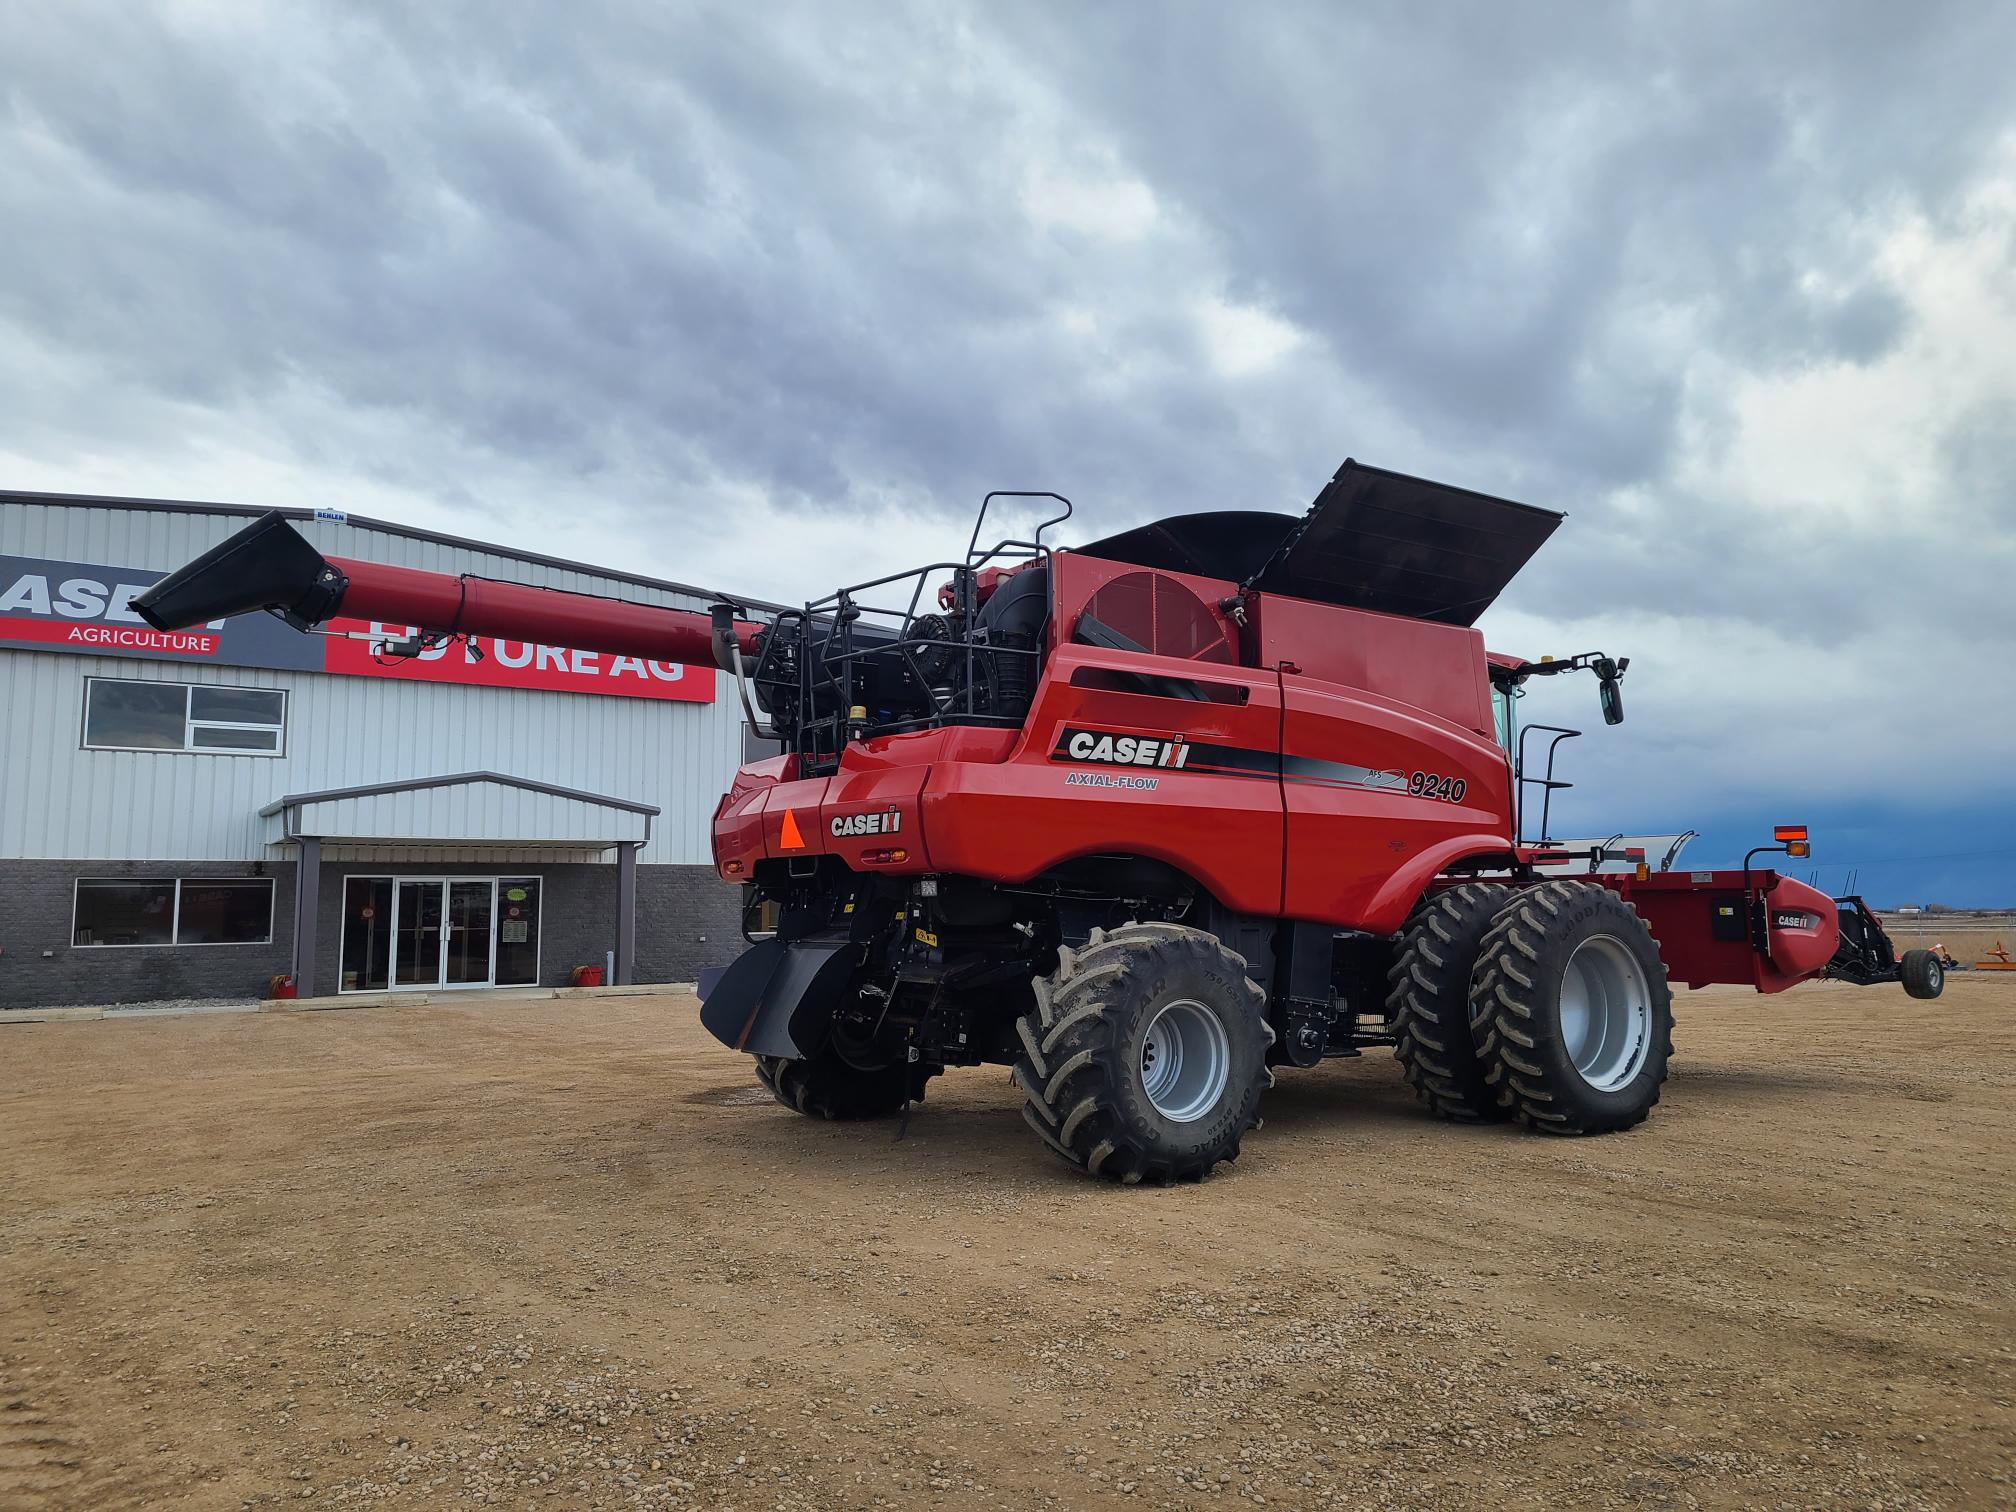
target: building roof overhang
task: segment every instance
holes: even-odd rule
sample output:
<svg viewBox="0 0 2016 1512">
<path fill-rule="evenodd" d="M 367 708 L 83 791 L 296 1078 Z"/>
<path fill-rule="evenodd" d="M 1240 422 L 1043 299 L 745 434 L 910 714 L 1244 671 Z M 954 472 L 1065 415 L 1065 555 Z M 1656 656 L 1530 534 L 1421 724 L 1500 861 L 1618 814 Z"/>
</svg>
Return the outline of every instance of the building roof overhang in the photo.
<svg viewBox="0 0 2016 1512">
<path fill-rule="evenodd" d="M 578 849 L 647 843 L 659 806 L 489 771 L 477 771 L 284 795 L 259 809 L 275 844 L 307 839 L 463 846 L 552 846 Z"/>
</svg>

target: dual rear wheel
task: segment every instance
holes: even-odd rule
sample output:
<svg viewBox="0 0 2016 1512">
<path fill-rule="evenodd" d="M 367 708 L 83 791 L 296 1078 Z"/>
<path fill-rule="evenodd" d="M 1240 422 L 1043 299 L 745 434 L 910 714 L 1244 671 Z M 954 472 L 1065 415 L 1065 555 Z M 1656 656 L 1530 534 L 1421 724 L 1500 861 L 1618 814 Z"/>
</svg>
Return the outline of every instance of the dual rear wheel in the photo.
<svg viewBox="0 0 2016 1512">
<path fill-rule="evenodd" d="M 1655 941 L 1634 907 L 1606 887 L 1553 881 L 1517 891 L 1497 884 L 1467 884 L 1432 895 L 1409 922 L 1391 977 L 1389 1008 L 1404 1074 L 1426 1104 L 1444 1117 L 1471 1122 L 1517 1119 L 1536 1129 L 1565 1135 L 1613 1132 L 1642 1123 L 1658 1100 L 1671 1055 L 1671 992 Z"/>
</svg>

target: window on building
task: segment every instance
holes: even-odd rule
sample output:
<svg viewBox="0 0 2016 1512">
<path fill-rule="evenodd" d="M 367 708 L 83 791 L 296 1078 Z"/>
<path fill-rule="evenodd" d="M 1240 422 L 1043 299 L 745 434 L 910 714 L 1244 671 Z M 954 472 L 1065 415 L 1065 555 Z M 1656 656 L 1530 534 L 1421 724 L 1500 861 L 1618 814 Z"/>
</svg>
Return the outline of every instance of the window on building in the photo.
<svg viewBox="0 0 2016 1512">
<path fill-rule="evenodd" d="M 81 879 L 77 882 L 73 918 L 73 947 L 235 944 L 263 944 L 272 941 L 273 885 L 271 878 L 150 878 L 146 879 Z"/>
<path fill-rule="evenodd" d="M 507 877 L 498 879 L 497 936 L 495 979 L 499 985 L 537 984 L 539 961 L 539 926 L 541 879 L 537 877 Z"/>
<path fill-rule="evenodd" d="M 187 686 L 176 684 L 87 680 L 84 744 L 89 747 L 165 750 L 183 750 L 187 744 Z"/>
<path fill-rule="evenodd" d="M 389 877 L 354 876 L 346 878 L 342 935 L 340 951 L 341 990 L 381 990 L 389 986 L 393 919 L 393 880 Z"/>
<path fill-rule="evenodd" d="M 191 878 L 180 882 L 176 944 L 209 944 L 265 943 L 270 941 L 274 885 L 270 879 L 223 879 Z"/>
<path fill-rule="evenodd" d="M 164 945 L 173 943 L 176 879 L 117 880 L 77 882 L 73 931 L 73 946 L 121 945 Z"/>
<path fill-rule="evenodd" d="M 83 742 L 87 749 L 191 751 L 275 756 L 283 750 L 287 694 L 281 690 L 94 678 L 87 680 Z"/>
</svg>

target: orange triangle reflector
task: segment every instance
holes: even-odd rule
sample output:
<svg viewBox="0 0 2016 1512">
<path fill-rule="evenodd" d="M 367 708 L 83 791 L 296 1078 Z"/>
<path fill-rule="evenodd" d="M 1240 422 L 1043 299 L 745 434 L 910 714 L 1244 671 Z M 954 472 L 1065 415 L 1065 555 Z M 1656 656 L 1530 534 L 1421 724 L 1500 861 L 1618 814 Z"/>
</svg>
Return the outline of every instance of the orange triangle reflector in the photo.
<svg viewBox="0 0 2016 1512">
<path fill-rule="evenodd" d="M 807 848 L 795 817 L 795 811 L 786 808 L 782 822 L 778 848 L 786 850 L 802 850 Z"/>
</svg>

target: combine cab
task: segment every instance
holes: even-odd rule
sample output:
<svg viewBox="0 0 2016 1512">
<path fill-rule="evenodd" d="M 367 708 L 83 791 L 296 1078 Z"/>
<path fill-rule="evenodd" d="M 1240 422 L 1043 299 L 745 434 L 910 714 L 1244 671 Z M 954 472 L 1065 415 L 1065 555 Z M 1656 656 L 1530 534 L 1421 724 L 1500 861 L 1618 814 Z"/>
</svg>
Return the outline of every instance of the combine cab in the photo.
<svg viewBox="0 0 2016 1512">
<path fill-rule="evenodd" d="M 1529 678 L 1589 670 L 1615 724 L 1627 661 L 1595 654 L 1541 663 L 1488 652 L 1473 623 L 1560 523 L 1558 513 L 1346 462 L 1304 516 L 1243 512 L 1178 516 L 1069 551 L 1045 542 L 1071 509 L 1058 495 L 989 495 L 963 558 L 849 588 L 763 622 L 723 603 L 711 617 L 324 557 L 271 516 L 134 600 L 161 629 L 264 608 L 304 628 L 341 613 L 429 627 L 412 649 L 475 632 L 721 667 L 734 676 L 752 726 L 781 753 L 743 768 L 713 815 L 715 865 L 743 893 L 748 949 L 704 988 L 703 1022 L 790 1108 L 835 1120 L 898 1115 L 946 1065 L 1011 1065 L 1032 1133 L 1072 1165 L 1118 1181 L 1197 1179 L 1236 1155 L 1278 1070 L 1391 1045 L 1425 1105 L 1452 1120 L 1515 1120 L 1551 1134 L 1607 1133 L 1640 1123 L 1657 1100 L 1671 1050 L 1671 979 L 1778 990 L 1824 975 L 1938 988 L 1894 953 L 1871 917 L 1752 861 L 1771 850 L 1806 854 L 1803 830 L 1726 871 L 1669 870 L 1683 835 L 1657 858 L 1620 836 L 1578 852 L 1544 840 L 1556 730 L 1538 776 L 1513 738 L 1512 702 Z M 989 510 L 1003 496 L 1055 503 L 1032 537 L 982 543 Z M 1540 795 L 1539 840 L 1523 838 L 1521 793 Z"/>
</svg>

